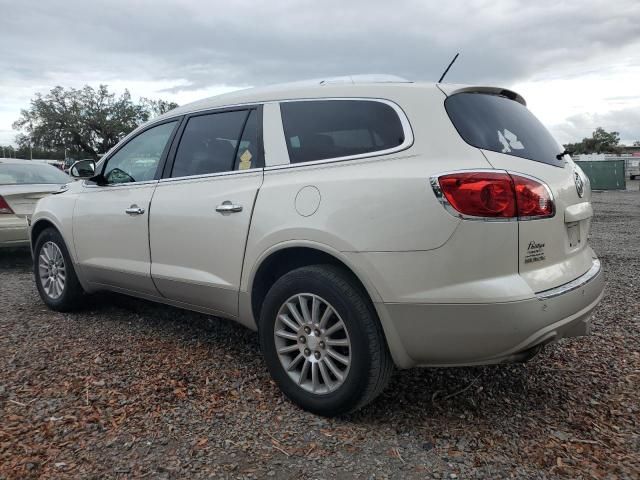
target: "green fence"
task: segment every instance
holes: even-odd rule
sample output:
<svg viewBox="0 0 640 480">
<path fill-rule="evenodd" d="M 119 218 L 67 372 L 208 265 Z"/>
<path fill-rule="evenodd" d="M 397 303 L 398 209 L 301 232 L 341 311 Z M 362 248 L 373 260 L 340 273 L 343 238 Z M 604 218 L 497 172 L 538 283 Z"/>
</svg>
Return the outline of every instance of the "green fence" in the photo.
<svg viewBox="0 0 640 480">
<path fill-rule="evenodd" d="M 625 160 L 605 160 L 603 161 L 575 161 L 589 178 L 592 190 L 613 190 L 626 188 L 625 171 Z"/>
</svg>

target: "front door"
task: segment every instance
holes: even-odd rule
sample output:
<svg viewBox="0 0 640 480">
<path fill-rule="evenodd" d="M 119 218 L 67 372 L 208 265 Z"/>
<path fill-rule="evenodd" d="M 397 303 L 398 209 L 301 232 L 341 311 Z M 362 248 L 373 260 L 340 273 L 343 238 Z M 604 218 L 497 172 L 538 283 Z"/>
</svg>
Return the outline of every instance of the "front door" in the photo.
<svg viewBox="0 0 640 480">
<path fill-rule="evenodd" d="M 147 129 L 130 140 L 107 159 L 103 170 L 104 186 L 87 181 L 76 203 L 73 219 L 73 238 L 79 266 L 85 279 L 96 288 L 109 287 L 147 294 L 157 294 L 150 275 L 150 260 L 148 226 L 149 211 L 154 190 L 157 184 L 157 173 L 161 166 L 161 160 L 178 121 L 174 120 Z"/>
<path fill-rule="evenodd" d="M 170 174 L 159 182 L 153 197 L 150 219 L 151 270 L 153 279 L 160 293 L 169 299 L 214 311 L 222 316 L 233 317 L 237 316 L 239 287 L 245 246 L 254 203 L 263 178 L 261 149 L 258 140 L 258 109 L 241 109 L 194 115 L 185 123 L 172 165 Z"/>
</svg>

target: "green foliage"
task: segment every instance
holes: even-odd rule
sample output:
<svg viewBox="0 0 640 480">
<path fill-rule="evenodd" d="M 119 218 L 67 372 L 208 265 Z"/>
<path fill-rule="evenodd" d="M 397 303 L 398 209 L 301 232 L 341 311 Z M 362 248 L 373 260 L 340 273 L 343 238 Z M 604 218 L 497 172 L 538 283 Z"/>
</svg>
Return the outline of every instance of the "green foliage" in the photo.
<svg viewBox="0 0 640 480">
<path fill-rule="evenodd" d="M 100 85 L 97 89 L 87 86 L 81 89 L 56 87 L 45 95 L 37 94 L 31 101 L 30 107 L 21 111 L 20 118 L 13 124 L 13 128 L 23 132 L 15 138 L 20 148 L 31 147 L 56 152 L 67 150 L 78 153 L 79 157 L 91 157 L 96 159 L 115 145 L 125 136 L 138 126 L 153 117 L 177 107 L 175 103 L 162 100 L 150 100 L 143 97 L 138 104 L 133 102 L 128 90 L 119 96 L 108 91 L 107 85 Z"/>
<path fill-rule="evenodd" d="M 602 127 L 598 127 L 593 133 L 590 138 L 585 138 L 580 142 L 563 145 L 566 149 L 576 154 L 607 153 L 614 153 L 619 154 L 621 151 L 619 143 L 620 139 L 619 132 L 607 132 Z"/>
</svg>

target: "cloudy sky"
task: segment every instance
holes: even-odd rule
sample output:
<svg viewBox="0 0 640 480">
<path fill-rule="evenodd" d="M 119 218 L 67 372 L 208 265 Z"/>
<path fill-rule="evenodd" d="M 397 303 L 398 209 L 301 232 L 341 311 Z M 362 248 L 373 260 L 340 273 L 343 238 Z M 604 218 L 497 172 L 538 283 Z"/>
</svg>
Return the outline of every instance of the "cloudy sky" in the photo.
<svg viewBox="0 0 640 480">
<path fill-rule="evenodd" d="M 457 83 L 490 84 L 513 88 L 524 96 L 530 107 L 563 143 L 588 136 L 598 126 L 619 131 L 624 142 L 640 141 L 640 0 L 526 1 L 515 0 L 417 1 L 331 0 L 299 1 L 115 0 L 104 1 L 76 0 L 54 1 L 0 0 L 0 144 L 13 142 L 16 133 L 10 126 L 36 92 L 45 92 L 57 85 L 78 87 L 103 83 L 120 92 L 127 87 L 135 98 L 142 96 L 173 100 L 181 104 L 234 89 L 309 78 L 362 73 L 387 73 L 424 81 L 436 81 L 453 54 L 462 53 L 446 80 Z"/>
</svg>

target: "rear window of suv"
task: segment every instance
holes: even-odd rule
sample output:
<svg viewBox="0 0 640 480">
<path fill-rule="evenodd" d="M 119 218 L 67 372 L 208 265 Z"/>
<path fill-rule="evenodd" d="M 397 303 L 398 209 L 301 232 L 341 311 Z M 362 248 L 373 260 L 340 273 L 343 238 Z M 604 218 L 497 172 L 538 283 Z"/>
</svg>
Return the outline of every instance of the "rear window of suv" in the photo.
<svg viewBox="0 0 640 480">
<path fill-rule="evenodd" d="M 465 92 L 452 95 L 445 100 L 445 108 L 452 122 L 463 139 L 472 146 L 557 166 L 563 166 L 564 162 L 555 157 L 564 150 L 542 124 L 524 105 L 501 95 Z"/>
<path fill-rule="evenodd" d="M 401 120 L 393 107 L 383 102 L 372 100 L 306 100 L 286 102 L 280 104 L 285 137 L 291 163 L 296 163 L 335 158 L 347 157 L 392 149 L 404 144 L 405 136 Z"/>
</svg>

